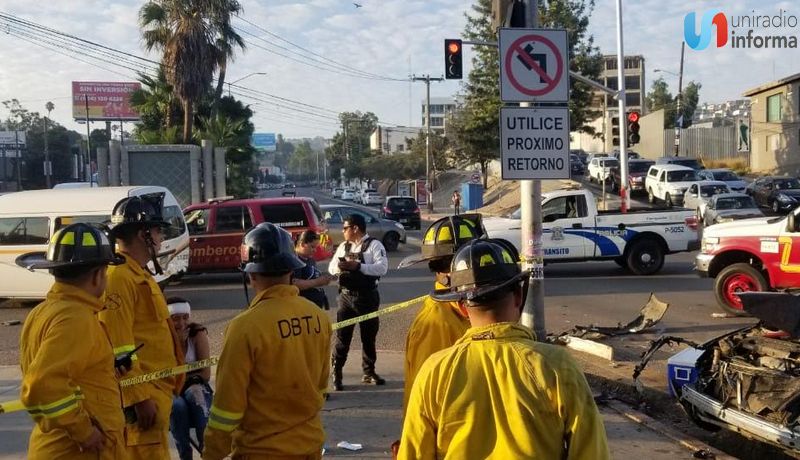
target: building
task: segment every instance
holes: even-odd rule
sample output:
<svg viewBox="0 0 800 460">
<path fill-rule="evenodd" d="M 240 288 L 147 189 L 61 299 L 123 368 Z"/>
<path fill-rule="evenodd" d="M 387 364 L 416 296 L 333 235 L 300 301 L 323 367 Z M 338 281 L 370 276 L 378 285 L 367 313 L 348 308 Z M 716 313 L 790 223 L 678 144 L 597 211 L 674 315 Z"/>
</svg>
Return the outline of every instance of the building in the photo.
<svg viewBox="0 0 800 460">
<path fill-rule="evenodd" d="M 697 107 L 692 118 L 692 127 L 715 127 L 735 124 L 736 120 L 741 119 L 746 119 L 750 117 L 750 100 L 746 99 L 739 99 L 716 104 L 705 103 Z"/>
<path fill-rule="evenodd" d="M 749 128 L 749 139 L 747 126 L 740 126 L 740 132 L 744 134 L 740 141 L 750 141 L 750 165 L 753 172 L 773 173 L 797 175 L 800 170 L 800 72 L 779 80 L 770 82 L 746 91 L 743 95 L 750 98 L 751 124 Z"/>
<path fill-rule="evenodd" d="M 373 151 L 379 151 L 383 154 L 388 154 L 405 153 L 408 141 L 417 138 L 420 132 L 423 132 L 424 128 L 416 127 L 383 127 L 379 126 L 370 136 L 370 149 Z"/>
<path fill-rule="evenodd" d="M 455 99 L 447 97 L 430 97 L 431 117 L 431 129 L 439 134 L 444 134 L 446 130 L 446 123 L 447 117 L 455 111 L 457 106 L 457 102 Z M 426 122 L 427 122 L 426 111 L 426 101 L 424 98 L 421 103 L 421 113 L 423 130 L 427 127 Z"/>
</svg>

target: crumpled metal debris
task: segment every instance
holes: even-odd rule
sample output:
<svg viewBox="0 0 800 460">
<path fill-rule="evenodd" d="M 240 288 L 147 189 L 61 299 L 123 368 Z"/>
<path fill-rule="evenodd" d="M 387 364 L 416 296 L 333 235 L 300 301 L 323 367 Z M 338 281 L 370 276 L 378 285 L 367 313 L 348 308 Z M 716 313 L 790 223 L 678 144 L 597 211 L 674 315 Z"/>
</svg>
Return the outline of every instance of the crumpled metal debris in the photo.
<svg viewBox="0 0 800 460">
<path fill-rule="evenodd" d="M 634 367 L 633 378 L 638 385 L 638 377 L 647 365 L 650 360 L 656 352 L 665 345 L 673 346 L 680 343 L 686 344 L 692 347 L 696 347 L 700 346 L 696 342 L 675 336 L 662 336 L 652 341 L 651 341 L 648 350 L 643 353 L 641 361 Z"/>
<path fill-rule="evenodd" d="M 642 308 L 638 317 L 623 326 L 620 322 L 616 327 L 598 326 L 593 325 L 585 326 L 578 325 L 571 330 L 561 334 L 559 337 L 568 336 L 591 339 L 603 338 L 609 336 L 615 336 L 639 333 L 648 329 L 655 325 L 662 319 L 669 307 L 669 304 L 661 301 L 656 297 L 654 293 L 651 293 L 648 302 Z"/>
</svg>

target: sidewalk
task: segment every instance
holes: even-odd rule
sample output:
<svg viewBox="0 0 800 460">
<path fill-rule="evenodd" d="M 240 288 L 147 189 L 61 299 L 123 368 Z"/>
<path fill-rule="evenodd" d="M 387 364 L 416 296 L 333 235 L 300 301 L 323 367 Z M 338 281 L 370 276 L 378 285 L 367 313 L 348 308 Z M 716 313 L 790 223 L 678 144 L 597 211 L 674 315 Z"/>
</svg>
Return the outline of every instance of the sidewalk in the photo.
<svg viewBox="0 0 800 460">
<path fill-rule="evenodd" d="M 328 439 L 325 444 L 325 457 L 348 459 L 390 458 L 389 447 L 393 441 L 399 438 L 402 428 L 401 421 L 403 382 L 403 352 L 379 351 L 378 371 L 387 381 L 386 386 L 370 386 L 360 384 L 360 350 L 351 350 L 350 357 L 345 368 L 344 391 L 332 393 L 322 412 L 323 422 Z M 616 403 L 599 407 L 603 416 L 613 458 L 646 458 L 650 460 L 672 460 L 676 458 L 689 458 L 693 453 L 670 436 L 669 428 L 623 405 Z M 27 442 L 33 423 L 24 411 L 0 415 L 0 460 L 25 460 Z M 21 374 L 17 366 L 0 366 L 0 401 L 18 399 Z M 363 445 L 361 450 L 350 451 L 336 446 L 342 441 Z M 691 444 L 697 448 L 708 448 L 698 441 L 692 440 Z M 647 419 L 647 423 L 637 423 L 633 419 Z M 177 460 L 177 453 L 173 448 L 171 457 Z M 709 448 L 713 452 L 717 453 L 717 458 L 726 458 L 718 452 Z"/>
</svg>

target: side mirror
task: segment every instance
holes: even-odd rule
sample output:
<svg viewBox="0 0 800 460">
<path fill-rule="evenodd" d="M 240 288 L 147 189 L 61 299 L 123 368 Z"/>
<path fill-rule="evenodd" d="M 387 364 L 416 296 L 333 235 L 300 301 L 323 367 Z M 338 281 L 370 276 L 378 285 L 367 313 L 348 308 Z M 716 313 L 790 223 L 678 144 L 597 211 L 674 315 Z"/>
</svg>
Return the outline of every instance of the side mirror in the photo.
<svg viewBox="0 0 800 460">
<path fill-rule="evenodd" d="M 200 227 L 206 226 L 205 225 L 206 223 L 204 219 L 201 218 L 196 220 L 196 225 Z"/>
</svg>

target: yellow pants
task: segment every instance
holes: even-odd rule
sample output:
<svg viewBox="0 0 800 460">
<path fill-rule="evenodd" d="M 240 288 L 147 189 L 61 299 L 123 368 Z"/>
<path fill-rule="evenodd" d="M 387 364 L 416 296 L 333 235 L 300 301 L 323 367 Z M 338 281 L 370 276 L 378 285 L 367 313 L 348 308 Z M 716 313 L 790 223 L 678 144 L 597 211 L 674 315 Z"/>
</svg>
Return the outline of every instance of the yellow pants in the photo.
<svg viewBox="0 0 800 460">
<path fill-rule="evenodd" d="M 266 456 L 249 454 L 245 455 L 234 455 L 231 460 L 321 460 L 322 456 L 321 452 L 313 455 L 303 456 L 290 456 L 284 457 Z"/>
<path fill-rule="evenodd" d="M 110 431 L 104 432 L 105 440 L 104 448 L 99 453 L 89 452 L 81 452 L 77 443 L 69 437 L 65 430 L 55 430 L 43 434 L 36 425 L 31 433 L 27 455 L 29 460 L 115 460 L 126 460 L 130 458 L 126 449 L 123 432 L 119 431 Z"/>
<path fill-rule="evenodd" d="M 157 406 L 157 412 L 155 424 L 146 431 L 140 431 L 137 424 L 128 424 L 125 428 L 125 437 L 129 460 L 170 460 L 168 436 L 172 403 L 172 394 L 159 392 L 151 395 Z"/>
</svg>

